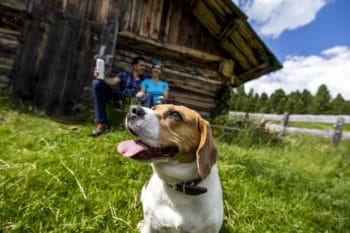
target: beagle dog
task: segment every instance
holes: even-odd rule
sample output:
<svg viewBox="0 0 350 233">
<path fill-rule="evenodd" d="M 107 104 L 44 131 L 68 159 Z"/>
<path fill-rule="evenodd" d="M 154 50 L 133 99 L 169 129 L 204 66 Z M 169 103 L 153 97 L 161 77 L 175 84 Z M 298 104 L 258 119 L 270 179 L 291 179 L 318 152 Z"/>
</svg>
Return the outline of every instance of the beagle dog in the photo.
<svg viewBox="0 0 350 233">
<path fill-rule="evenodd" d="M 219 232 L 223 221 L 223 207 L 222 190 L 217 168 L 215 164 L 218 154 L 214 144 L 209 123 L 196 112 L 184 106 L 168 105 L 157 105 L 151 109 L 138 106 L 130 106 L 125 121 L 126 128 L 133 134 L 137 136 L 138 140 L 130 140 L 122 142 L 118 145 L 117 151 L 123 156 L 139 162 L 150 163 L 153 170 L 153 174 L 150 180 L 142 189 L 141 198 L 144 216 L 144 220 L 139 223 L 138 227 L 141 233 L 162 232 L 211 233 Z"/>
</svg>

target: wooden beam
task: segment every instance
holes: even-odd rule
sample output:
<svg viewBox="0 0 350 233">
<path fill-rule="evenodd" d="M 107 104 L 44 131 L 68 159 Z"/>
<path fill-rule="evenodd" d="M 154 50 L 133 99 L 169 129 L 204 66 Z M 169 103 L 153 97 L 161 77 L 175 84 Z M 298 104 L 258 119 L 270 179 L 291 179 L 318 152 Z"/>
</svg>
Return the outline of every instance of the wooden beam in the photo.
<svg viewBox="0 0 350 233">
<path fill-rule="evenodd" d="M 27 1 L 19 0 L 2 0 L 1 3 L 1 5 L 14 9 L 21 11 L 22 11 L 26 10 L 26 6 L 27 2 L 26 4 Z"/>
<path fill-rule="evenodd" d="M 246 82 L 254 79 L 258 77 L 263 74 L 267 73 L 267 71 L 265 70 L 269 69 L 270 65 L 270 63 L 269 62 L 265 62 L 251 69 L 250 69 L 246 72 L 240 75 L 239 74 L 239 78 L 242 82 Z"/>
<path fill-rule="evenodd" d="M 205 4 L 201 1 L 197 1 L 193 10 L 193 13 L 196 17 L 209 31 L 213 36 L 217 37 L 219 36 L 221 31 L 221 27 L 217 21 L 215 16 Z"/>
<path fill-rule="evenodd" d="M 212 54 L 202 51 L 185 47 L 160 42 L 149 38 L 143 37 L 131 32 L 125 31 L 120 31 L 118 41 L 119 45 L 123 45 L 132 48 L 138 49 L 156 55 L 162 56 L 170 59 L 174 59 L 190 64 L 192 64 L 212 70 L 217 71 L 221 62 L 226 58 Z"/>
<path fill-rule="evenodd" d="M 220 65 L 219 72 L 224 80 L 228 81 L 231 86 L 235 86 L 240 84 L 241 82 L 238 78 L 234 72 L 234 70 L 235 64 L 233 60 L 229 59 L 225 59 Z"/>
<path fill-rule="evenodd" d="M 218 40 L 216 44 L 221 45 L 223 41 L 227 40 L 230 35 L 236 30 L 237 30 L 240 24 L 242 24 L 242 21 L 236 18 L 233 18 L 227 25 L 223 30 L 219 36 L 218 35 Z"/>
</svg>

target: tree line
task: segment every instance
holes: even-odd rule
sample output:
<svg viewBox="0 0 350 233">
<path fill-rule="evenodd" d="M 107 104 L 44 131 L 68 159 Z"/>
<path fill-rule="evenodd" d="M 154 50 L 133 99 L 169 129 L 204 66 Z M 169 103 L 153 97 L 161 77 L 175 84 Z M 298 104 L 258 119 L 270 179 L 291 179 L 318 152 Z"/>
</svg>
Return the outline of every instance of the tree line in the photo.
<svg viewBox="0 0 350 233">
<path fill-rule="evenodd" d="M 240 86 L 234 90 L 231 100 L 231 111 L 264 113 L 281 114 L 288 111 L 291 114 L 323 114 L 346 115 L 350 114 L 350 101 L 344 99 L 340 93 L 333 99 L 326 85 L 322 84 L 319 87 L 315 95 L 313 95 L 306 88 L 302 92 L 298 91 L 294 91 L 288 94 L 285 93 L 283 89 L 278 89 L 269 96 L 265 93 L 258 94 L 254 92 L 254 89 L 250 89 L 247 94 L 243 85 Z"/>
</svg>

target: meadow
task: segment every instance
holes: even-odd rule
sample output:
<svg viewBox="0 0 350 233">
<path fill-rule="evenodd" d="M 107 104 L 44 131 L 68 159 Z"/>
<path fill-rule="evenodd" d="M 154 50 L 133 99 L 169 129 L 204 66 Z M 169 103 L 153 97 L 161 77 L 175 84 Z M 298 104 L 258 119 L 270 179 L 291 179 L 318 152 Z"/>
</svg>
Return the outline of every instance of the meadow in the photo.
<svg viewBox="0 0 350 233">
<path fill-rule="evenodd" d="M 33 108 L 8 104 L 6 97 L 2 97 L 0 109 L 0 228 L 2 232 L 136 232 L 136 225 L 142 218 L 140 195 L 141 188 L 151 174 L 149 165 L 136 163 L 120 157 L 115 149 L 119 141 L 134 138 L 120 126 L 112 127 L 110 132 L 98 138 L 88 136 L 93 126 L 91 120 L 63 122 L 51 119 Z M 350 232 L 350 141 L 342 141 L 337 148 L 332 148 L 328 139 L 294 135 L 285 135 L 278 144 L 255 145 L 251 143 L 234 144 L 235 138 L 228 143 L 216 138 L 216 143 L 219 153 L 218 165 L 223 188 L 225 216 L 222 233 L 233 232 Z M 240 138 L 240 142 L 249 141 L 249 135 L 245 138 Z"/>
</svg>

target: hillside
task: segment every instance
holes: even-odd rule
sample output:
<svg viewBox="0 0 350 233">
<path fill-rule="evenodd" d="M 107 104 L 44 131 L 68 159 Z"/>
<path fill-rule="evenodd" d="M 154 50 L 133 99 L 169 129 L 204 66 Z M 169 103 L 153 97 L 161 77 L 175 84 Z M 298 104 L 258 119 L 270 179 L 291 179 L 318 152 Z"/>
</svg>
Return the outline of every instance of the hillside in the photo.
<svg viewBox="0 0 350 233">
<path fill-rule="evenodd" d="M 88 136 L 93 125 L 89 123 L 63 124 L 49 119 L 39 112 L 30 108 L 21 106 L 15 108 L 2 99 L 0 107 L 0 226 L 3 232 L 136 232 L 135 228 L 137 223 L 142 217 L 140 198 L 141 187 L 151 174 L 150 166 L 134 163 L 124 159 L 116 153 L 115 148 L 118 142 L 132 137 L 125 131 L 121 131 L 115 127 L 107 134 L 97 139 Z M 286 135 L 281 144 L 275 146 L 249 147 L 225 144 L 217 140 L 219 155 L 218 165 L 223 187 L 225 210 L 225 220 L 222 232 L 347 232 L 350 228 L 350 141 L 342 141 L 337 149 L 331 147 L 329 141 L 318 138 Z"/>
</svg>

